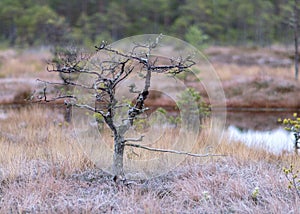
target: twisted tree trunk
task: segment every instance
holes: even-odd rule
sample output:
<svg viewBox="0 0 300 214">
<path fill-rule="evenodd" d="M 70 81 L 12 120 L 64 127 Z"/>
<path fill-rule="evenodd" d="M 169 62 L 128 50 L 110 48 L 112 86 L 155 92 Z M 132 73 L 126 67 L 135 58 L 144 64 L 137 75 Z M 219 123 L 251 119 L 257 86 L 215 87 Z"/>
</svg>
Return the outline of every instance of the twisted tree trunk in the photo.
<svg viewBox="0 0 300 214">
<path fill-rule="evenodd" d="M 113 164 L 113 169 L 114 175 L 119 176 L 123 176 L 124 174 L 123 164 L 123 160 L 125 145 L 123 136 L 122 136 L 118 134 L 114 137 L 114 147 Z"/>
</svg>

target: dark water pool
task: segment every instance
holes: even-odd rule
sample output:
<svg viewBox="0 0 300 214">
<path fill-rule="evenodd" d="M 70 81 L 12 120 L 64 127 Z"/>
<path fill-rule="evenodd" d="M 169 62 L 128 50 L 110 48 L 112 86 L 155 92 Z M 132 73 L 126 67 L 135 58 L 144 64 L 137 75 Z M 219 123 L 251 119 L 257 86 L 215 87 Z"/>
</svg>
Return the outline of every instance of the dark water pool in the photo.
<svg viewBox="0 0 300 214">
<path fill-rule="evenodd" d="M 229 138 L 233 140 L 240 141 L 250 146 L 255 147 L 262 148 L 267 150 L 273 153 L 278 154 L 284 151 L 290 152 L 294 151 L 294 138 L 293 134 L 285 130 L 283 125 L 277 122 L 279 117 L 280 119 L 288 118 L 292 118 L 294 112 L 299 113 L 300 111 L 297 109 L 293 110 L 275 109 L 271 111 L 240 110 L 230 111 L 227 112 L 226 133 Z"/>
</svg>

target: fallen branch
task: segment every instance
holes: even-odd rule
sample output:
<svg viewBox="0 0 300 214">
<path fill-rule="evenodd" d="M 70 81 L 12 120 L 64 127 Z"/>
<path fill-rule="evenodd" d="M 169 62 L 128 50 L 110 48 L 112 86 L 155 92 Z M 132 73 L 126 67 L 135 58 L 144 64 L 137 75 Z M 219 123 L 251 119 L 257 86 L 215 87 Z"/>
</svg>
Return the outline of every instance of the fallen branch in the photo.
<svg viewBox="0 0 300 214">
<path fill-rule="evenodd" d="M 225 156 L 227 155 L 215 154 L 199 154 L 187 152 L 174 150 L 170 150 L 154 148 L 140 145 L 136 144 L 126 143 L 125 146 L 128 146 L 138 148 L 145 149 L 145 150 L 158 152 L 171 153 L 175 154 L 186 155 L 196 157 L 206 157 Z"/>
</svg>

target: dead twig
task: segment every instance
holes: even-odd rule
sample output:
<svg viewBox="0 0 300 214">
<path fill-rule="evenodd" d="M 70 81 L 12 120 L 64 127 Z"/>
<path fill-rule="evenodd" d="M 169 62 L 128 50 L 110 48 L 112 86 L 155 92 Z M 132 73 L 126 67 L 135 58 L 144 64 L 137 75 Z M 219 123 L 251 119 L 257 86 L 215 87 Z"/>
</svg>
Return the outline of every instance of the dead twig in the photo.
<svg viewBox="0 0 300 214">
<path fill-rule="evenodd" d="M 182 155 L 186 155 L 196 157 L 223 157 L 227 155 L 215 154 L 199 154 L 187 152 L 174 150 L 170 150 L 155 148 L 145 146 L 137 144 L 127 143 L 124 145 L 127 146 L 138 148 L 145 149 L 145 150 L 157 152 L 170 153 Z"/>
</svg>

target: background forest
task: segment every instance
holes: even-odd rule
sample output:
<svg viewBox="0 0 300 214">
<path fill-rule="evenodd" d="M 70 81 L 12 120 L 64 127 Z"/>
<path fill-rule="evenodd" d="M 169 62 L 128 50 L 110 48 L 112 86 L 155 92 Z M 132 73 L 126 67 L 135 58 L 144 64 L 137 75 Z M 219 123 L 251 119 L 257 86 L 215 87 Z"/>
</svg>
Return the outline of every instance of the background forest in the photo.
<svg viewBox="0 0 300 214">
<path fill-rule="evenodd" d="M 155 33 L 161 33 L 183 39 L 199 47 L 204 43 L 216 45 L 269 45 L 275 43 L 291 44 L 293 40 L 293 33 L 288 24 L 293 15 L 293 0 L 191 0 L 103 0 L 71 0 L 67 1 L 55 0 L 0 0 L 0 39 L 2 46 L 18 46 L 23 47 L 35 45 L 57 45 L 70 41 L 87 46 L 93 45 L 103 40 L 114 41 L 126 37 L 138 34 Z"/>
</svg>

